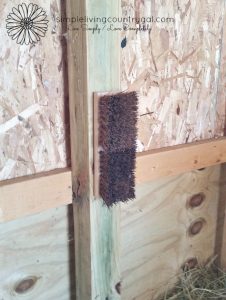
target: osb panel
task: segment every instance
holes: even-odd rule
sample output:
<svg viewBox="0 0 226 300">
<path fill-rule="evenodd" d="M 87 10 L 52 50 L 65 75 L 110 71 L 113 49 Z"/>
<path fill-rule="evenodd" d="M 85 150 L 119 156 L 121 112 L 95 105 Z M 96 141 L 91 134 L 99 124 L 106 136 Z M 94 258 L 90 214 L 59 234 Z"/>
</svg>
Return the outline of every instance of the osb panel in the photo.
<svg viewBox="0 0 226 300">
<path fill-rule="evenodd" d="M 62 1 L 58 0 L 44 1 L 33 1 L 33 3 L 39 5 L 46 11 L 49 21 L 49 28 L 45 38 L 42 39 L 40 43 L 35 46 L 19 45 L 8 37 L 5 27 L 5 20 L 13 7 L 17 7 L 22 1 L 11 1 L 5 0 L 0 2 L 0 24 L 1 28 L 0 35 L 1 42 L 0 49 L 0 67 L 1 71 L 0 80 L 0 180 L 2 180 L 68 166 L 67 157 L 65 136 L 68 129 L 66 117 L 67 106 L 66 69 L 65 71 L 66 51 L 61 26 L 55 24 L 51 17 L 54 14 L 60 15 L 64 8 L 60 6 Z"/>
<path fill-rule="evenodd" d="M 223 23 L 224 0 L 187 0 L 179 1 L 165 0 L 161 1 L 155 0 L 122 0 L 123 17 L 166 17 L 174 18 L 174 22 L 149 23 L 151 31 L 141 31 L 137 33 L 133 30 L 127 30 L 122 32 L 122 40 L 126 37 L 127 43 L 121 52 L 121 77 L 123 90 L 135 90 L 140 94 L 139 115 L 139 141 L 140 151 L 150 149 L 185 143 L 222 136 L 225 118 L 225 99 L 220 98 L 216 97 L 218 85 Z M 135 28 L 133 24 L 129 26 Z"/>
<path fill-rule="evenodd" d="M 120 263 L 122 278 L 122 300 L 152 300 L 157 299 L 157 296 L 173 286 L 177 281 L 179 272 L 186 261 L 192 258 L 197 258 L 199 263 L 204 263 L 214 255 L 214 249 L 217 218 L 219 188 L 220 166 L 215 166 L 199 171 L 194 171 L 174 177 L 166 178 L 140 185 L 137 189 L 137 199 L 121 205 L 121 224 L 120 228 L 121 236 L 121 259 Z M 204 202 L 200 205 L 196 207 L 189 206 L 189 201 L 194 194 L 203 193 L 205 196 Z M 192 224 L 201 219 L 203 220 L 203 226 L 200 232 L 195 235 L 191 235 L 189 229 Z"/>
</svg>

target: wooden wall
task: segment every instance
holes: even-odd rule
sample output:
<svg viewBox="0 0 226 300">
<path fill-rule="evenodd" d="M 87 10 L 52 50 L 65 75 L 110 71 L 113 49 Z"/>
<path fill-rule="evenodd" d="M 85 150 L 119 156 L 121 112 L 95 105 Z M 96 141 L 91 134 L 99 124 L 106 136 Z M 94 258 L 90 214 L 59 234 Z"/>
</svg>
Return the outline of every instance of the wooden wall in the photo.
<svg viewBox="0 0 226 300">
<path fill-rule="evenodd" d="M 121 40 L 126 39 L 121 50 L 121 82 L 123 90 L 136 90 L 140 95 L 139 110 L 139 151 L 196 141 L 197 140 L 222 136 L 224 132 L 225 116 L 225 97 L 217 97 L 225 4 L 223 0 L 183 0 L 179 1 L 162 0 L 122 0 L 123 16 L 146 16 L 173 17 L 175 22 L 155 23 L 150 33 L 144 32 L 124 31 L 121 36 Z M 141 300 L 154 299 L 168 285 L 175 283 L 177 276 L 185 262 L 193 263 L 197 260 L 203 262 L 213 255 L 217 222 L 220 168 L 219 166 L 147 183 L 137 187 L 137 200 L 121 205 L 120 227 L 121 251 L 120 261 L 123 300 Z M 0 46 L 0 67 L 3 71 L 0 77 L 0 180 L 8 179 L 69 166 L 68 140 L 69 132 L 67 117 L 67 87 L 66 54 L 64 29 L 51 19 L 54 14 L 60 15 L 64 11 L 63 2 L 59 0 L 41 1 L 33 0 L 45 8 L 50 18 L 50 29 L 40 44 L 35 47 L 16 46 L 4 30 L 0 30 L 0 38 L 5 41 Z M 74 298 L 74 268 L 72 218 L 66 206 L 33 216 L 1 225 L 0 236 L 0 299 L 35 299 L 39 300 L 52 299 L 68 300 Z M 1 28 L 5 26 L 4 20 L 12 8 L 20 3 L 18 0 L 0 2 Z M 200 193 L 205 196 L 203 202 L 196 207 L 189 206 L 188 202 L 191 197 Z M 32 280 L 36 281 L 33 289 L 25 290 Z M 111 213 L 102 221 L 107 223 Z M 98 224 L 94 224 L 97 231 Z"/>
<path fill-rule="evenodd" d="M 214 254 L 215 235 L 216 231 L 220 172 L 220 165 L 202 170 L 190 172 L 183 175 L 163 179 L 140 185 L 137 189 L 137 199 L 121 206 L 120 227 L 118 231 L 120 238 L 121 295 L 123 300 L 132 300 L 153 299 L 167 287 L 171 287 L 177 279 L 177 275 L 187 260 L 193 263 L 195 257 L 200 262 L 204 262 Z M 71 300 L 75 292 L 72 282 L 74 282 L 74 261 L 72 212 L 71 207 L 63 207 L 47 211 L 33 216 L 7 223 L 1 225 L 0 238 L 0 294 L 7 299 L 36 299 L 40 300 L 49 299 Z M 29 285 L 25 280 L 30 278 L 37 281 L 32 289 L 26 290 Z M 194 201 L 193 195 L 205 195 L 201 204 L 196 196 Z M 22 290 L 25 294 L 19 294 L 16 290 L 20 292 Z M 100 228 L 96 227 L 97 233 Z"/>
<path fill-rule="evenodd" d="M 214 253 L 217 218 L 220 166 L 207 168 L 203 170 L 190 172 L 180 176 L 168 178 L 141 185 L 137 188 L 137 199 L 121 206 L 121 256 L 122 286 L 122 300 L 139 300 L 156 299 L 156 296 L 172 286 L 177 280 L 177 276 L 186 261 L 192 263 L 197 259 L 199 263 L 205 263 Z M 197 196 L 191 201 L 192 197 L 199 194 L 204 195 L 203 202 Z"/>
<path fill-rule="evenodd" d="M 67 54 L 65 33 L 63 25 L 55 22 L 53 16 L 56 15 L 60 17 L 65 11 L 65 2 L 60 0 L 43 1 L 35 0 L 31 2 L 38 5 L 45 10 L 48 16 L 49 26 L 46 36 L 35 46 L 18 45 L 7 34 L 5 20 L 13 8 L 22 3 L 18 0 L 2 0 L 0 4 L 0 68 L 1 72 L 0 81 L 0 181 L 70 166 L 70 156 L 68 144 L 69 138 L 68 98 L 67 77 Z M 73 225 L 72 206 L 64 206 L 59 208 L 45 211 L 45 212 L 1 225 L 0 234 L 0 299 L 28 299 L 45 300 L 49 299 L 72 300 L 75 294 Z M 18 201 L 23 201 L 22 197 L 18 196 Z"/>
<path fill-rule="evenodd" d="M 222 243 L 221 245 L 221 241 L 216 241 L 220 243 L 221 255 L 221 265 L 226 271 L 226 184 L 225 180 L 226 174 L 226 165 L 223 165 L 222 168 L 221 189 L 221 196 L 219 206 L 219 224 L 221 227 L 223 223 L 223 232 L 220 232 L 220 236 L 222 239 Z M 223 49 L 221 57 L 221 73 L 218 92 L 218 97 L 219 97 L 224 101 L 226 101 L 226 32 L 225 28 L 226 24 L 226 15 L 225 13 L 224 20 L 224 24 L 223 45 Z M 226 126 L 224 132 L 226 135 Z M 226 110 L 226 106 L 224 109 Z"/>
<path fill-rule="evenodd" d="M 74 260 L 74 244 L 73 227 L 72 206 L 65 206 L 59 208 L 50 210 L 33 216 L 7 223 L 1 225 L 0 236 L 0 300 L 10 300 L 16 299 L 32 300 L 30 299 L 41 300 L 55 299 L 58 300 L 73 300 L 75 295 Z"/>
<path fill-rule="evenodd" d="M 34 0 L 32 3 L 40 5 L 46 11 L 49 21 L 49 28 L 45 38 L 42 39 L 40 43 L 35 46 L 19 45 L 7 35 L 5 20 L 14 7 L 16 7 L 22 2 L 17 0 L 5 1 L 0 2 L 0 24 L 1 28 L 0 35 L 1 42 L 0 47 L 0 69 L 2 70 L 0 78 L 0 180 L 3 180 L 50 170 L 65 167 L 69 164 L 69 154 L 66 149 L 67 140 L 69 139 L 68 113 L 66 56 L 65 40 L 62 27 L 51 19 L 54 14 L 60 16 L 64 10 L 63 1 L 58 0 L 44 1 Z"/>
<path fill-rule="evenodd" d="M 166 17 L 174 18 L 175 22 L 153 23 L 151 31 L 141 31 L 127 30 L 122 33 L 121 38 L 123 42 L 121 53 L 121 78 L 123 90 L 136 90 L 139 95 L 138 145 L 139 151 L 192 142 L 209 138 L 216 138 L 225 134 L 225 99 L 224 68 L 225 54 L 222 50 L 223 41 L 225 9 L 225 1 L 221 0 L 199 1 L 154 1 L 140 1 L 126 0 L 121 2 L 124 17 Z M 189 264 L 205 262 L 216 253 L 216 238 L 223 238 L 216 234 L 216 226 L 221 226 L 217 219 L 223 214 L 219 214 L 219 193 L 225 183 L 224 179 L 220 186 L 220 167 L 215 166 L 201 171 L 195 171 L 176 177 L 151 182 L 137 187 L 137 197 L 136 201 L 121 205 L 121 233 L 122 299 L 132 300 L 154 299 L 167 288 L 171 287 L 177 280 L 177 276 L 187 260 Z M 192 196 L 200 193 L 206 196 L 203 203 L 194 208 L 189 207 L 187 203 Z M 225 262 L 225 247 L 221 258 Z M 129 24 L 130 27 L 138 28 L 138 25 Z M 226 245 L 224 237 L 223 247 Z M 195 234 L 188 233 L 194 230 Z"/>
<path fill-rule="evenodd" d="M 151 31 L 137 31 L 128 29 L 122 33 L 122 40 L 126 37 L 127 43 L 121 52 L 121 72 L 122 90 L 136 90 L 140 96 L 139 111 L 140 115 L 139 122 L 139 151 L 192 142 L 199 140 L 222 136 L 225 120 L 225 99 L 216 97 L 219 78 L 225 0 L 183 0 L 179 1 L 166 0 L 162 1 L 154 0 L 122 0 L 123 17 L 137 17 L 170 18 L 175 19 L 162 22 L 146 23 L 145 26 L 151 26 Z M 129 28 L 138 28 L 138 26 L 125 21 L 125 26 Z"/>
</svg>

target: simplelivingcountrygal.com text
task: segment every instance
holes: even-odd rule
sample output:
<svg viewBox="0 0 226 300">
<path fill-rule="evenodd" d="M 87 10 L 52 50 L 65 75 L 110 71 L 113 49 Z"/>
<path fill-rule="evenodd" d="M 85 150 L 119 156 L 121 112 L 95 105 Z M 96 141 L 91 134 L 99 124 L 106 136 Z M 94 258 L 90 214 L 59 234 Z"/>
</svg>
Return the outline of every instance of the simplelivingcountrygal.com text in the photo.
<svg viewBox="0 0 226 300">
<path fill-rule="evenodd" d="M 86 16 L 80 17 L 82 16 L 68 17 L 64 17 L 54 16 L 54 20 L 59 23 L 87 23 L 100 23 L 104 24 L 111 23 L 128 23 L 126 24 L 131 23 L 135 24 L 140 23 L 156 23 L 154 22 L 161 23 L 170 23 L 175 21 L 175 19 L 171 17 L 153 17 L 155 16 L 137 18 L 129 16 L 127 17 L 92 17 Z"/>
</svg>

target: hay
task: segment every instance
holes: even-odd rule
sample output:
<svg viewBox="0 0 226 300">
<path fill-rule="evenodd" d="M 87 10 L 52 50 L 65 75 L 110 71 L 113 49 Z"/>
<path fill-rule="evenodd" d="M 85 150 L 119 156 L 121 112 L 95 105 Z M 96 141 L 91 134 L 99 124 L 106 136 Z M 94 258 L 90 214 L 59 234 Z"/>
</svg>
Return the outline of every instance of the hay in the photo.
<svg viewBox="0 0 226 300">
<path fill-rule="evenodd" d="M 222 299 L 226 299 L 226 273 L 221 270 L 212 262 L 205 266 L 199 266 L 193 269 L 186 270 L 182 273 L 178 282 L 174 289 L 170 291 L 166 291 L 165 295 L 159 300 L 193 300 Z"/>
</svg>

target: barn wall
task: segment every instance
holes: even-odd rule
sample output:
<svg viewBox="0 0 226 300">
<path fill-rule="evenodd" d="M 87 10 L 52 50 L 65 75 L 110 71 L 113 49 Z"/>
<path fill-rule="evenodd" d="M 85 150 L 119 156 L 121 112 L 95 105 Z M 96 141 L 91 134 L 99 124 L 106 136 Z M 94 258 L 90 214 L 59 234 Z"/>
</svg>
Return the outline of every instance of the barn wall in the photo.
<svg viewBox="0 0 226 300">
<path fill-rule="evenodd" d="M 121 36 L 122 43 L 121 58 L 121 81 L 123 90 L 137 90 L 139 97 L 138 142 L 140 151 L 193 142 L 210 138 L 216 138 L 224 135 L 225 121 L 224 53 L 222 49 L 222 41 L 224 25 L 223 21 L 225 14 L 225 1 L 212 0 L 208 1 L 155 1 L 123 0 L 122 5 L 123 16 L 148 17 L 169 17 L 174 18 L 175 22 L 153 23 L 151 31 L 143 31 L 125 30 Z M 139 300 L 154 299 L 167 288 L 171 288 L 176 281 L 178 275 L 186 261 L 204 263 L 215 253 L 217 220 L 219 215 L 220 167 L 216 166 L 199 171 L 190 172 L 177 177 L 167 178 L 137 186 L 137 200 L 121 205 L 121 233 L 122 299 L 127 300 L 135 299 Z M 187 203 L 192 196 L 203 192 L 205 198 L 204 202 L 196 208 L 189 207 Z M 188 233 L 193 224 L 201 220 L 202 226 L 201 231 L 193 236 Z M 139 27 L 131 24 L 130 27 Z"/>
<path fill-rule="evenodd" d="M 5 20 L 14 7 L 16 7 L 22 2 L 16 0 L 10 1 L 1 1 L 0 6 L 0 37 L 1 41 L 0 48 L 0 68 L 2 71 L 0 77 L 0 180 L 3 180 L 50 170 L 65 167 L 69 164 L 69 154 L 66 148 L 69 139 L 67 86 L 66 53 L 65 40 L 61 26 L 52 20 L 52 16 L 55 14 L 60 16 L 64 9 L 60 0 L 42 1 L 33 0 L 33 3 L 38 5 L 45 9 L 49 20 L 49 28 L 45 37 L 35 46 L 19 45 L 7 35 Z"/>
<path fill-rule="evenodd" d="M 15 300 L 20 299 L 29 300 L 33 299 L 38 300 L 48 300 L 52 299 L 61 300 L 71 300 L 75 296 L 74 259 L 74 244 L 73 227 L 72 206 L 64 206 L 59 208 L 50 210 L 33 216 L 7 223 L 1 225 L 0 238 L 0 300 Z M 22 283 L 31 277 L 35 283 L 32 289 L 26 289 L 30 286 Z"/>
<path fill-rule="evenodd" d="M 0 68 L 1 72 L 0 77 L 0 181 L 66 167 L 70 165 L 69 140 L 68 93 L 67 82 L 67 62 L 65 30 L 61 24 L 55 22 L 53 16 L 64 14 L 65 8 L 65 2 L 60 0 L 42 1 L 35 0 L 31 3 L 41 6 L 47 13 L 49 22 L 46 36 L 35 46 L 19 45 L 7 35 L 5 20 L 14 7 L 22 3 L 18 0 L 0 1 Z M 8 300 L 15 299 L 28 299 L 45 300 L 49 299 L 70 300 L 75 296 L 73 227 L 72 206 L 65 206 L 50 210 L 46 210 L 42 213 L 7 223 L 1 224 L 0 237 L 0 299 Z M 27 291 L 26 287 L 34 281 L 34 287 Z M 18 201 L 25 201 L 19 195 Z M 30 0 L 22 2 L 29 4 Z"/>
<path fill-rule="evenodd" d="M 161 1 L 155 0 L 122 0 L 123 17 L 137 17 L 170 18 L 174 19 L 163 22 L 146 23 L 146 27 L 151 26 L 151 31 L 141 31 L 129 30 L 123 31 L 121 38 L 127 39 L 127 43 L 121 52 L 121 78 L 123 90 L 135 90 L 140 94 L 139 113 L 139 139 L 140 151 L 151 149 L 192 142 L 200 140 L 222 136 L 225 120 L 225 99 L 216 97 L 219 77 L 225 0 L 193 0 L 174 1 L 168 0 Z M 125 22 L 125 27 L 136 28 L 140 27 Z"/>
<path fill-rule="evenodd" d="M 226 190 L 225 176 L 226 172 L 226 165 L 225 163 L 222 167 L 221 186 L 221 195 L 219 205 L 219 217 L 218 215 L 219 221 L 219 226 L 221 226 L 221 228 L 219 228 L 220 235 L 219 235 L 222 239 L 222 244 L 221 244 L 221 240 L 216 242 L 220 244 L 220 249 L 222 246 L 221 253 L 221 265 L 226 271 L 226 202 L 225 198 Z M 223 37 L 223 49 L 221 57 L 222 61 L 221 65 L 220 78 L 219 86 L 218 91 L 218 97 L 220 97 L 224 102 L 226 99 L 226 30 L 224 30 Z M 225 13 L 224 20 L 224 29 L 226 25 L 226 15 Z M 223 232 L 222 229 L 222 222 L 223 224 Z M 224 109 L 226 110 L 226 106 Z M 226 134 L 226 129 L 225 132 Z"/>
<path fill-rule="evenodd" d="M 199 171 L 194 171 L 175 177 L 167 178 L 140 185 L 137 189 L 137 199 L 121 205 L 121 256 L 122 286 L 122 300 L 141 300 L 154 299 L 167 288 L 171 288 L 176 283 L 178 275 L 186 261 L 197 259 L 198 263 L 204 263 L 214 254 L 215 238 L 216 231 L 219 190 L 220 166 L 216 166 Z M 193 196 L 199 194 L 203 194 L 204 198 L 202 203 L 196 207 L 190 205 L 190 200 Z M 191 234 L 190 230 L 194 230 L 200 220 L 202 225 L 200 232 L 196 234 Z"/>
<path fill-rule="evenodd" d="M 152 24 L 151 33 L 129 31 L 123 32 L 121 39 L 125 41 L 121 53 L 121 81 L 123 90 L 136 90 L 139 94 L 139 151 L 223 136 L 225 120 L 225 97 L 217 97 L 222 40 L 224 5 L 224 0 L 190 1 L 122 0 L 123 16 L 148 16 L 173 17 L 175 22 Z M 214 252 L 214 247 L 218 202 L 220 167 L 212 167 L 206 169 L 148 183 L 137 187 L 137 200 L 121 205 L 120 227 L 121 251 L 122 300 L 145 300 L 155 298 L 167 285 L 171 286 L 176 280 L 178 272 L 187 260 L 196 258 L 200 262 L 206 261 Z M 51 19 L 47 35 L 37 47 L 18 46 L 8 37 L 6 31 L 1 30 L 0 38 L 6 42 L 0 44 L 0 68 L 5 71 L 0 75 L 0 180 L 8 179 L 64 167 L 70 165 L 68 147 L 69 129 L 67 115 L 67 97 L 66 54 L 64 30 Z M 0 296 L 5 300 L 17 299 L 21 297 L 14 289 L 21 280 L 33 275 L 37 280 L 34 289 L 23 295 L 23 299 L 34 299 L 41 300 L 50 299 L 69 300 L 74 294 L 74 274 L 72 226 L 66 206 L 33 216 L 1 225 L 0 238 Z M 63 0 L 40 1 L 32 1 L 43 6 L 50 17 L 55 13 L 59 15 L 64 11 Z M 5 26 L 4 21 L 10 10 L 21 2 L 15 0 L 0 2 L 1 28 Z M 196 208 L 188 207 L 188 200 L 196 193 L 203 193 L 205 197 L 204 202 Z M 200 221 L 203 225 L 199 234 L 193 236 L 188 233 L 195 221 Z M 30 112 L 29 118 L 21 118 L 20 113 Z"/>
</svg>

